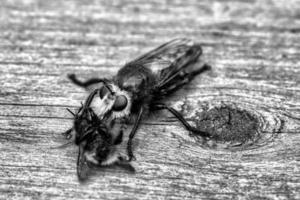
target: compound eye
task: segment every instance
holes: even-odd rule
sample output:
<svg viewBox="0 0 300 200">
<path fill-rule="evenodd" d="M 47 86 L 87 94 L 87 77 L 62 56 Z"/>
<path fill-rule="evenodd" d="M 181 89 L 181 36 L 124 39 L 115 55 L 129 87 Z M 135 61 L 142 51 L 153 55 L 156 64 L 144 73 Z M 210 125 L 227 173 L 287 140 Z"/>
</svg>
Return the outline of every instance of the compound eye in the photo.
<svg viewBox="0 0 300 200">
<path fill-rule="evenodd" d="M 106 94 L 110 92 L 111 91 L 107 88 L 108 87 L 104 85 L 100 90 L 100 91 L 99 95 L 102 100 L 103 98 Z"/>
<path fill-rule="evenodd" d="M 128 101 L 126 97 L 127 96 L 122 95 L 118 95 L 120 96 L 117 96 L 113 106 L 112 109 L 115 111 L 120 111 L 126 108 Z"/>
</svg>

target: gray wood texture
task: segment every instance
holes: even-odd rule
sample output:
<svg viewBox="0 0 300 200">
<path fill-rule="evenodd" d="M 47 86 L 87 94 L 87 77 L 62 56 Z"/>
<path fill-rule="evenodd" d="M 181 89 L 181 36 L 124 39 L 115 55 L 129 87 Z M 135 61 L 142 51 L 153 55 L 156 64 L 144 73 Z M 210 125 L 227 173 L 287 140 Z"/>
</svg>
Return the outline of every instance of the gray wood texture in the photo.
<svg viewBox="0 0 300 200">
<path fill-rule="evenodd" d="M 82 0 L 51 1 L 35 0 L 2 0 L 0 4 L 0 186 L 0 199 L 300 199 L 300 60 L 300 1 L 266 0 L 255 1 L 219 0 L 190 1 L 130 0 L 96 1 Z M 250 145 L 234 148 L 217 141 L 210 145 L 203 145 L 189 134 L 176 119 L 166 112 L 158 112 L 143 121 L 134 141 L 134 152 L 137 160 L 132 162 L 137 172 L 131 173 L 120 167 L 97 169 L 86 184 L 79 183 L 76 176 L 76 161 L 78 149 L 75 144 L 63 149 L 52 149 L 66 142 L 60 133 L 72 126 L 72 118 L 65 108 L 77 109 L 88 93 L 70 82 L 65 76 L 69 73 L 76 73 L 83 79 L 95 76 L 110 77 L 126 62 L 147 51 L 175 37 L 188 37 L 203 44 L 204 53 L 202 60 L 212 65 L 212 71 L 201 75 L 190 84 L 168 99 L 166 103 L 179 110 L 192 122 L 198 112 L 225 105 L 244 110 L 252 115 L 258 120 L 260 137 Z"/>
</svg>

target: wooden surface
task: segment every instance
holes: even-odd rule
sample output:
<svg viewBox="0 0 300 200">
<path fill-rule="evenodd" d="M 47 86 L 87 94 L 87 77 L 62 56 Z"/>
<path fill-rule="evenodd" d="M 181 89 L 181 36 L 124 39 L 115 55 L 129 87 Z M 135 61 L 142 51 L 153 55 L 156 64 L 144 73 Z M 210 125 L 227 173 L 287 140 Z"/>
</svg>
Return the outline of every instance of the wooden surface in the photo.
<svg viewBox="0 0 300 200">
<path fill-rule="evenodd" d="M 177 1 L 144 0 L 84 1 L 2 0 L 0 4 L 0 153 L 0 199 L 300 199 L 300 60 L 300 1 L 292 0 L 288 1 L 278 0 L 241 1 L 233 0 Z M 52 149 L 66 142 L 60 133 L 72 126 L 72 118 L 65 108 L 76 109 L 85 98 L 87 94 L 84 90 L 71 84 L 65 76 L 69 73 L 76 73 L 83 79 L 97 75 L 101 77 L 111 77 L 125 62 L 175 37 L 185 37 L 193 39 L 203 44 L 204 54 L 203 59 L 213 66 L 212 71 L 205 73 L 165 102 L 181 111 L 192 122 L 198 112 L 226 106 L 249 113 L 258 122 L 257 131 L 258 137 L 250 144 L 243 144 L 236 148 L 224 144 L 220 141 L 210 141 L 210 145 L 204 145 L 195 138 L 191 138 L 178 121 L 166 112 L 158 112 L 144 120 L 135 140 L 135 153 L 137 160 L 131 163 L 137 171 L 133 174 L 122 168 L 116 167 L 96 170 L 87 183 L 79 184 L 76 175 L 77 146 L 73 145 L 63 149 Z"/>
</svg>

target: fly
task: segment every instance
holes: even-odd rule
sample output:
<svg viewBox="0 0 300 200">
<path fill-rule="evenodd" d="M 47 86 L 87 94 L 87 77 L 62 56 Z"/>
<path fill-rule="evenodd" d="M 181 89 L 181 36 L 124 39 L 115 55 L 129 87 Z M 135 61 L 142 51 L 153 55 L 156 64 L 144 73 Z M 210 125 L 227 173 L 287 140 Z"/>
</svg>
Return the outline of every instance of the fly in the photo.
<svg viewBox="0 0 300 200">
<path fill-rule="evenodd" d="M 132 141 L 136 133 L 142 119 L 147 113 L 164 109 L 170 112 L 183 124 L 185 128 L 196 136 L 209 137 L 208 133 L 201 131 L 190 125 L 178 111 L 162 102 L 165 98 L 189 82 L 196 76 L 201 73 L 210 69 L 210 65 L 204 64 L 195 69 L 190 66 L 196 62 L 202 53 L 201 45 L 194 42 L 188 39 L 174 39 L 124 65 L 112 79 L 98 78 L 94 78 L 84 81 L 78 80 L 74 74 L 69 75 L 70 80 L 75 84 L 82 87 L 87 88 L 93 84 L 102 83 L 102 85 L 96 89 L 89 95 L 88 99 L 79 114 L 75 115 L 74 127 L 76 135 L 80 135 L 81 140 L 79 144 L 87 147 L 91 142 L 99 147 L 106 146 L 94 138 L 93 133 L 87 137 L 81 137 L 87 133 L 84 130 L 90 127 L 97 128 L 101 126 L 106 127 L 106 130 L 98 131 L 94 132 L 95 135 L 103 135 L 105 131 L 107 135 L 115 135 L 112 130 L 118 124 L 122 127 L 116 128 L 116 132 L 122 132 L 131 117 L 136 119 L 130 132 L 127 145 L 128 161 L 132 160 L 134 156 L 132 150 Z M 83 160 L 87 163 L 98 161 L 97 153 L 92 156 L 83 155 Z M 96 116 L 93 117 L 86 117 L 85 112 Z M 87 118 L 92 119 L 85 124 Z M 81 152 L 85 152 L 86 148 L 82 148 Z M 76 127 L 76 121 L 81 125 Z M 115 159 L 114 163 L 120 160 Z M 111 154 L 107 153 L 107 156 Z"/>
</svg>

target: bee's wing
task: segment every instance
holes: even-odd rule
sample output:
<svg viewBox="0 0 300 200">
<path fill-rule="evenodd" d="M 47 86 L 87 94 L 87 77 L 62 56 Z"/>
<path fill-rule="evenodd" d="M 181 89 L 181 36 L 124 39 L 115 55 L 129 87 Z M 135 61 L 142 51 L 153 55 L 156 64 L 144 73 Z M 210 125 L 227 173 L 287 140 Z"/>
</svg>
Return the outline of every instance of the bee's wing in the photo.
<svg viewBox="0 0 300 200">
<path fill-rule="evenodd" d="M 82 145 L 79 145 L 79 150 L 77 162 L 77 173 L 79 180 L 84 180 L 86 179 L 88 175 L 89 167 L 85 156 L 84 155 L 84 150 Z"/>
<path fill-rule="evenodd" d="M 176 75 L 176 74 L 181 72 L 184 68 L 188 67 L 191 63 L 195 62 L 202 53 L 202 49 L 200 45 L 195 43 L 191 40 L 184 38 L 181 38 L 172 40 L 145 54 L 131 62 L 137 64 L 142 64 L 153 71 L 156 72 L 159 77 L 160 85 L 164 85 L 171 77 Z"/>
</svg>

